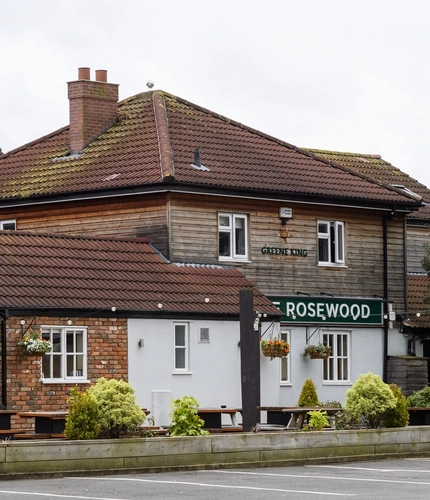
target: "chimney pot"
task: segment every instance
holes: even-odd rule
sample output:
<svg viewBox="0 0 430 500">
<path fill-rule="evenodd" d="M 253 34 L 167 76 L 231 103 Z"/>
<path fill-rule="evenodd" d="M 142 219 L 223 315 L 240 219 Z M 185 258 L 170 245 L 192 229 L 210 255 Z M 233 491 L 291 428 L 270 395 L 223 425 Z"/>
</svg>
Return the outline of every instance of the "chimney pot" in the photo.
<svg viewBox="0 0 430 500">
<path fill-rule="evenodd" d="M 96 70 L 95 73 L 96 77 L 96 81 L 101 82 L 107 82 L 107 70 Z"/>
<path fill-rule="evenodd" d="M 86 67 L 80 67 L 82 68 L 78 68 L 78 80 L 90 80 L 90 68 Z"/>
</svg>

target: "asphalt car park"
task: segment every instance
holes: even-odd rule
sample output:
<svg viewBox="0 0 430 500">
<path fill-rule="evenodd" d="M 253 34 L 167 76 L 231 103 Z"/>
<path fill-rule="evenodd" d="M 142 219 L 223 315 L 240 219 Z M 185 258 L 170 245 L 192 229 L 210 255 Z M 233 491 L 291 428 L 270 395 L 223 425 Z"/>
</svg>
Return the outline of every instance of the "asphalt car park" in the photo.
<svg viewBox="0 0 430 500">
<path fill-rule="evenodd" d="M 0 482 L 0 498 L 7 500 L 41 499 L 50 500 L 66 499 L 83 500 L 117 500 L 158 499 L 171 500 L 180 498 L 196 500 L 211 500 L 229 498 L 236 500 L 262 500 L 276 498 L 286 498 L 294 500 L 321 498 L 350 498 L 356 500 L 383 499 L 398 500 L 407 498 L 416 499 L 429 499 L 430 479 L 430 458 L 417 458 L 364 462 L 335 463 L 331 464 L 244 469 L 225 469 L 103 476 L 68 477 L 45 479 L 35 479 L 5 480 Z"/>
</svg>

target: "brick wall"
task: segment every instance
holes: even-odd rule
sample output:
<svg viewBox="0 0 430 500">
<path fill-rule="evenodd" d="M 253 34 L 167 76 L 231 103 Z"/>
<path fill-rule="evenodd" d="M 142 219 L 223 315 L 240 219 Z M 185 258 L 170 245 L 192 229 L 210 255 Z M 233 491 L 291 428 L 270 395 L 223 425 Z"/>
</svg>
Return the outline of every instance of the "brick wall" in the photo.
<svg viewBox="0 0 430 500">
<path fill-rule="evenodd" d="M 67 410 L 67 400 L 70 390 L 76 383 L 43 383 L 41 379 L 41 370 L 42 356 L 30 356 L 22 352 L 17 344 L 21 337 L 21 329 L 20 320 L 24 319 L 28 326 L 34 318 L 25 317 L 21 318 L 8 318 L 7 323 L 7 383 L 8 409 L 14 409 L 24 411 L 38 411 Z M 86 318 L 76 319 L 72 318 L 73 327 L 85 326 L 88 330 L 87 347 L 88 353 L 87 372 L 89 384 L 78 384 L 79 390 L 85 390 L 100 377 L 128 380 L 127 337 L 127 320 L 112 318 Z M 68 318 L 50 317 L 38 317 L 32 325 L 35 329 L 42 325 L 68 326 Z"/>
</svg>

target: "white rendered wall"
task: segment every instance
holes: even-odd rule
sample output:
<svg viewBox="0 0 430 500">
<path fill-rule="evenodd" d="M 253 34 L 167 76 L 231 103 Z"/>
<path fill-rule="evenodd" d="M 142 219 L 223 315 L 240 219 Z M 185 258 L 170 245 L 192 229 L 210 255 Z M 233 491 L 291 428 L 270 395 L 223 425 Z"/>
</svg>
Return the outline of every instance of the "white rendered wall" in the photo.
<svg viewBox="0 0 430 500">
<path fill-rule="evenodd" d="M 241 397 L 240 348 L 238 344 L 240 337 L 240 322 L 228 321 L 189 321 L 189 373 L 183 374 L 173 373 L 174 349 L 173 344 L 174 320 L 156 320 L 130 319 L 128 323 L 129 347 L 129 381 L 136 392 L 138 404 L 150 410 L 152 415 L 163 419 L 158 425 L 169 425 L 164 421 L 170 410 L 167 406 L 171 400 L 186 395 L 195 397 L 200 406 L 209 407 L 227 406 L 241 408 Z M 369 371 L 383 376 L 383 328 L 326 328 L 322 331 L 332 332 L 336 331 L 349 332 L 350 346 L 349 380 L 344 382 L 323 382 L 323 360 L 310 360 L 302 355 L 306 344 L 306 327 L 295 327 L 290 329 L 291 334 L 290 372 L 290 381 L 286 384 L 281 383 L 279 358 L 272 361 L 261 354 L 260 360 L 261 380 L 261 404 L 272 406 L 296 406 L 305 379 L 311 378 L 316 384 L 320 401 L 335 400 L 344 404 L 346 392 L 361 374 Z M 396 330 L 390 330 L 389 335 L 389 354 L 405 354 L 406 338 Z M 200 342 L 200 328 L 209 328 L 210 342 Z M 141 338 L 144 346 L 139 348 L 138 343 Z M 319 343 L 316 336 L 310 342 Z M 308 333 L 314 331 L 316 327 L 310 327 Z M 154 409 L 154 400 L 159 407 Z"/>
</svg>

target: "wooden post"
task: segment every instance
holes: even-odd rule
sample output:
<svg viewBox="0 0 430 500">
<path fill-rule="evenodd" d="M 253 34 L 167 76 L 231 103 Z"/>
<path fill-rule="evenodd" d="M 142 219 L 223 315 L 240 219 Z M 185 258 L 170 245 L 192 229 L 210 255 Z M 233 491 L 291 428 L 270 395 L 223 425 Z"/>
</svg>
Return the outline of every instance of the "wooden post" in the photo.
<svg viewBox="0 0 430 500">
<path fill-rule="evenodd" d="M 248 433 L 260 420 L 260 413 L 257 407 L 260 406 L 260 336 L 259 329 L 254 331 L 255 312 L 253 308 L 253 294 L 252 290 L 240 290 L 240 336 L 241 358 L 241 378 L 242 400 L 242 410 L 243 430 Z"/>
</svg>

